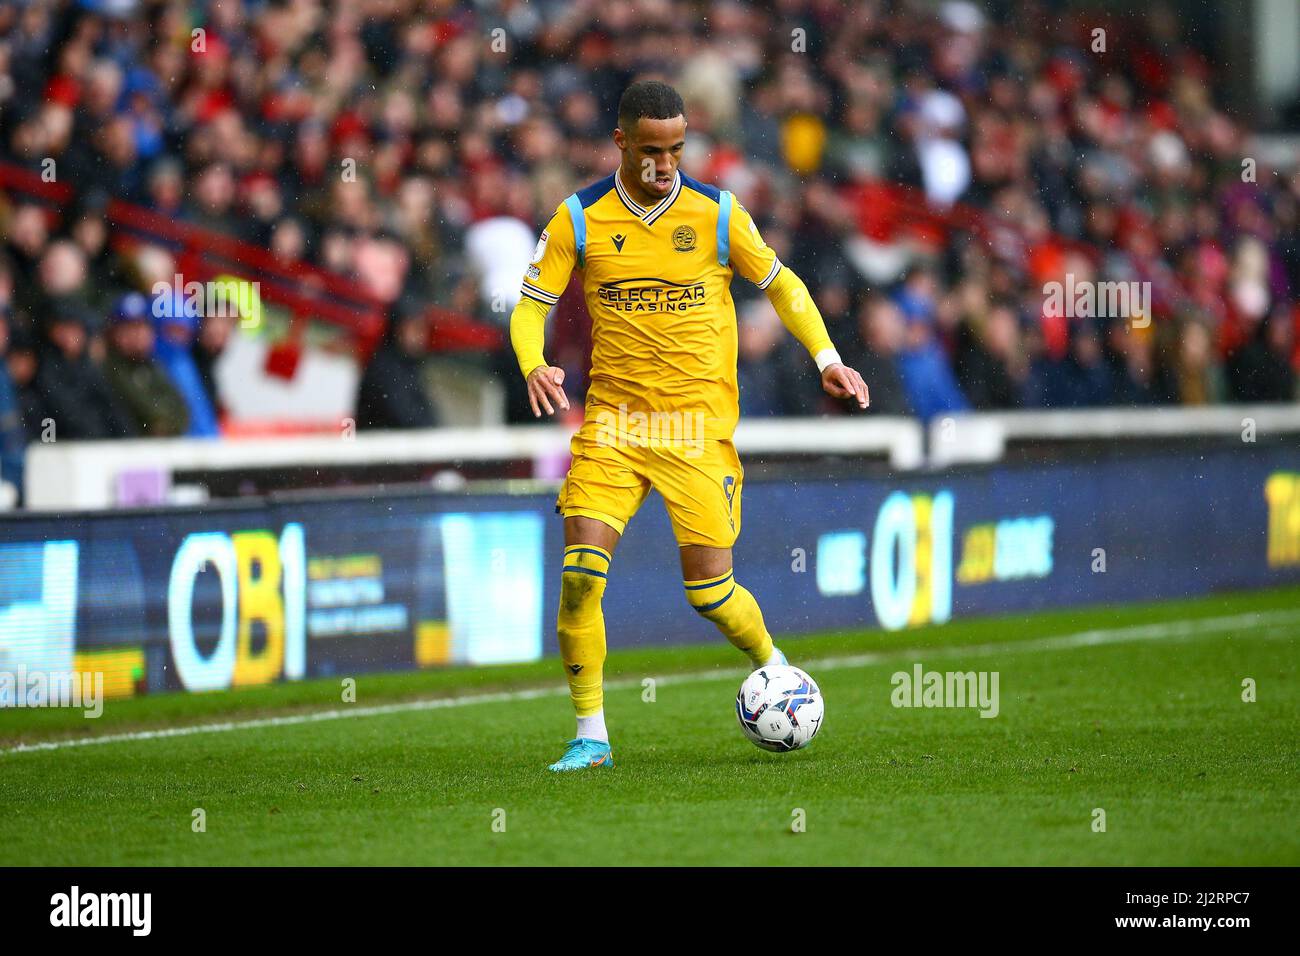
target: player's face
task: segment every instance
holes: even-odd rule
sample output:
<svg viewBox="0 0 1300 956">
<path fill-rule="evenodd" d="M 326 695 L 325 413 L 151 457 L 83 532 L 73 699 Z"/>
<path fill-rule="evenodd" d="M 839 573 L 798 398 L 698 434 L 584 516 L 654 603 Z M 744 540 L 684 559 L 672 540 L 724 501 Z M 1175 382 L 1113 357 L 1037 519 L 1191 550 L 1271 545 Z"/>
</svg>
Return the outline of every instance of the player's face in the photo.
<svg viewBox="0 0 1300 956">
<path fill-rule="evenodd" d="M 641 198 L 653 202 L 669 194 L 683 151 L 686 122 L 682 115 L 667 119 L 640 118 L 630 130 L 615 129 L 614 139 L 622 154 L 624 182 L 638 186 Z"/>
</svg>

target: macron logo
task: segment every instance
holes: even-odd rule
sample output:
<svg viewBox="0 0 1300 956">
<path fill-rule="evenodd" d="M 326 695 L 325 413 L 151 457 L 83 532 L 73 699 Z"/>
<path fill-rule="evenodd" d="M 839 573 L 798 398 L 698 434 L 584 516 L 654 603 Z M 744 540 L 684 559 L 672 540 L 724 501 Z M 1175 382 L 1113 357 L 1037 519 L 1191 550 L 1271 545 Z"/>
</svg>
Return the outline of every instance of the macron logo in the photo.
<svg viewBox="0 0 1300 956">
<path fill-rule="evenodd" d="M 51 897 L 52 910 L 49 923 L 56 927 L 131 927 L 135 936 L 149 936 L 151 929 L 151 893 L 93 893 L 81 894 L 78 886 L 74 885 L 69 893 L 58 893 Z"/>
</svg>

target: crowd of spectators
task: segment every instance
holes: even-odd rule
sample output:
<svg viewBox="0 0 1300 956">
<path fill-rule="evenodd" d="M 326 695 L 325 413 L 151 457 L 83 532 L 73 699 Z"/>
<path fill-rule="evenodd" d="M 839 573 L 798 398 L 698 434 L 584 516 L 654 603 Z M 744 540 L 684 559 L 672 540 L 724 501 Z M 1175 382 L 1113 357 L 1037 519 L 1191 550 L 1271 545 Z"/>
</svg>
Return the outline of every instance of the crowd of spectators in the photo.
<svg viewBox="0 0 1300 956">
<path fill-rule="evenodd" d="M 1274 169 L 1247 154 L 1248 133 L 1216 99 L 1216 53 L 1189 43 L 1184 24 L 1158 0 L 1106 21 L 1065 14 L 1046 0 L 853 0 L 483 0 L 30 0 L 0 5 L 0 160 L 39 173 L 51 167 L 76 195 L 55 221 L 37 199 L 0 191 L 0 349 L 7 349 L 0 394 L 4 430 L 36 437 L 49 416 L 67 436 L 214 434 L 220 409 L 210 367 L 230 330 L 150 318 L 149 265 L 111 253 L 102 211 L 110 196 L 267 248 L 281 264 L 309 263 L 355 279 L 391 308 L 392 328 L 364 380 L 357 413 L 369 424 L 426 424 L 437 420 L 418 373 L 422 346 L 408 318 L 430 302 L 505 326 L 537 231 L 566 194 L 616 167 L 610 132 L 616 97 L 631 78 L 656 75 L 675 83 L 688 104 L 687 171 L 739 195 L 780 257 L 805 278 L 845 355 L 871 385 L 874 412 L 929 416 L 953 409 L 1295 400 L 1297 301 L 1300 290 L 1300 168 Z M 742 412 L 756 416 L 835 412 L 761 293 L 737 282 Z M 1068 319 L 1045 306 L 1044 286 L 1071 276 L 1075 282 L 1149 282 L 1151 315 Z M 587 340 L 579 303 L 570 295 L 556 309 L 548 350 L 581 391 Z M 880 183 L 908 189 L 935 210 L 959 212 L 942 228 L 911 228 L 906 215 L 880 232 Z M 519 376 L 506 347 L 487 364 L 515 391 Z M 516 391 L 511 415 L 528 415 Z"/>
</svg>

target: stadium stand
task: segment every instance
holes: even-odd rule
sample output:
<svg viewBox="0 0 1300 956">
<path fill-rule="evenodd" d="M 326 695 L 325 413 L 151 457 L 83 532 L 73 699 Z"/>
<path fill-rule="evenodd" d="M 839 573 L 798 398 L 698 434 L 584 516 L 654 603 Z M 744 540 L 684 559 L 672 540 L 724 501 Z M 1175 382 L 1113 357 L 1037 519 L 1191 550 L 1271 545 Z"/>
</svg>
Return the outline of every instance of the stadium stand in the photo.
<svg viewBox="0 0 1300 956">
<path fill-rule="evenodd" d="M 157 298 L 156 281 L 257 283 L 256 308 L 185 324 L 156 301 L 158 361 L 190 384 L 190 435 L 206 434 L 204 402 L 226 437 L 359 427 L 421 427 L 529 418 L 503 331 L 536 230 L 569 190 L 608 172 L 617 157 L 608 138 L 614 101 L 629 78 L 657 73 L 675 81 L 687 99 L 691 174 L 736 191 L 776 251 L 800 273 L 873 390 L 873 413 L 931 418 L 967 410 L 1295 402 L 1300 352 L 1300 168 L 1250 160 L 1251 134 L 1217 100 L 1216 61 L 1165 7 L 1086 21 L 1047 3 L 897 3 L 753 2 L 329 3 L 37 0 L 0 9 L 0 342 L 8 348 L 0 385 L 7 478 L 53 421 L 64 438 L 151 434 L 131 416 L 78 415 L 87 397 L 58 392 L 50 368 L 72 361 L 89 381 L 106 356 L 106 329 L 128 291 Z M 737 282 L 742 413 L 749 417 L 842 414 L 822 393 L 764 298 Z M 1123 315 L 1070 317 L 1044 291 L 1066 282 L 1137 283 L 1150 293 Z M 571 289 L 553 315 L 550 348 L 580 393 L 588 346 L 582 297 Z M 1084 55 L 1098 21 L 1112 41 L 1104 57 Z M 368 386 L 378 395 L 422 393 L 381 408 L 357 397 Z"/>
</svg>

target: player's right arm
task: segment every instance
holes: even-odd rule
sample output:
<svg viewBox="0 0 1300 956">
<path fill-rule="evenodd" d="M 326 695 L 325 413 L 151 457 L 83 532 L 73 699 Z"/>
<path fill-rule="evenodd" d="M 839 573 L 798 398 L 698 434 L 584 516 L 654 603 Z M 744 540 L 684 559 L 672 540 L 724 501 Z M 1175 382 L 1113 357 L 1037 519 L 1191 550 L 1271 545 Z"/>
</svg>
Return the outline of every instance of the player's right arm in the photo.
<svg viewBox="0 0 1300 956">
<path fill-rule="evenodd" d="M 511 341 L 522 373 L 527 381 L 529 401 L 535 416 L 540 417 L 542 410 L 552 416 L 556 406 L 567 411 L 569 404 L 563 389 L 564 371 L 545 362 L 543 350 L 546 317 L 567 286 L 576 260 L 574 232 L 568 209 L 562 205 L 556 211 L 539 240 L 521 287 L 521 297 L 512 314 L 510 325 Z"/>
</svg>

